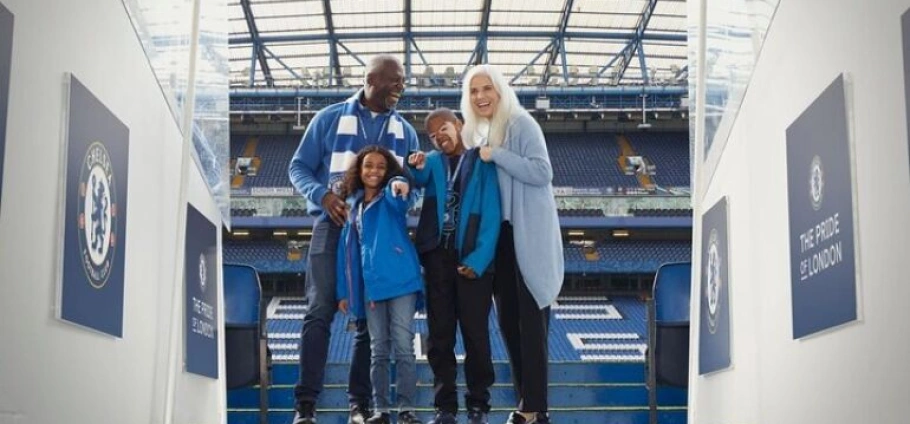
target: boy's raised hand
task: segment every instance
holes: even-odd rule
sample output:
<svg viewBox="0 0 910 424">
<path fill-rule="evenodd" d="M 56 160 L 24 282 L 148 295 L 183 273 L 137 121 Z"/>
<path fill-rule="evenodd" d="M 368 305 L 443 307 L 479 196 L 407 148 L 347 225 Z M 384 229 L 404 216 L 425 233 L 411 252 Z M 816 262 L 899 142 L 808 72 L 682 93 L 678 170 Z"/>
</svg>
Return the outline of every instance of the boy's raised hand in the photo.
<svg viewBox="0 0 910 424">
<path fill-rule="evenodd" d="M 406 199 L 409 192 L 409 184 L 404 181 L 393 181 L 391 184 L 391 188 L 393 195 L 400 196 L 404 199 Z"/>
<path fill-rule="evenodd" d="M 423 152 L 416 152 L 409 155 L 408 160 L 408 164 L 419 170 L 421 170 L 424 168 L 426 160 L 426 154 Z"/>
</svg>

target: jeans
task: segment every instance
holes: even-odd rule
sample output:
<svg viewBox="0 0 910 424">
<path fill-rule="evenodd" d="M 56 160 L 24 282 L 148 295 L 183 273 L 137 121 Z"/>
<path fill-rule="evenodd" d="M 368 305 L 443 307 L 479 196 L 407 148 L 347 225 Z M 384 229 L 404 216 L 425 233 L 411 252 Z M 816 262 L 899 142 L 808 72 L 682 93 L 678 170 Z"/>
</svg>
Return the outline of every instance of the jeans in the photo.
<svg viewBox="0 0 910 424">
<path fill-rule="evenodd" d="M 414 318 L 417 294 L 413 293 L 391 299 L 367 304 L 367 324 L 371 341 L 371 358 L 370 373 L 373 389 L 374 406 L 378 412 L 388 412 L 391 405 L 389 397 L 390 383 L 390 358 L 394 346 L 396 369 L 397 405 L 400 411 L 413 410 L 416 392 L 416 369 L 413 343 L 414 337 Z"/>
<path fill-rule="evenodd" d="M 306 289 L 308 308 L 304 318 L 301 336 L 300 361 L 300 377 L 295 387 L 295 401 L 298 408 L 301 403 L 315 404 L 317 399 L 323 388 L 331 325 L 337 310 L 336 291 L 336 253 L 340 235 L 340 228 L 327 218 L 319 217 L 314 224 L 308 259 L 306 277 Z M 366 323 L 359 320 L 354 342 L 354 350 L 349 373 L 348 395 L 350 403 L 368 404 L 371 392 L 369 366 L 370 350 L 370 342 Z"/>
</svg>

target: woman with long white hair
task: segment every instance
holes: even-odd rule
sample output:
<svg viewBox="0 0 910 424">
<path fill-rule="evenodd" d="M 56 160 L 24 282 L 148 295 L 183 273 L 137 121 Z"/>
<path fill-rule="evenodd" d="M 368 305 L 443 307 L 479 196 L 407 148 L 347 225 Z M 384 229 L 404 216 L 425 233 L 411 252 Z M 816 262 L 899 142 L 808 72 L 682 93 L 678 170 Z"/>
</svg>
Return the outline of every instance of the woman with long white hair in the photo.
<svg viewBox="0 0 910 424">
<path fill-rule="evenodd" d="M 515 412 L 511 413 L 507 424 L 548 424 L 547 377 L 548 350 L 547 341 L 550 306 L 555 300 L 562 285 L 564 274 L 563 250 L 556 205 L 552 187 L 553 174 L 542 130 L 537 122 L 520 104 L 516 94 L 499 71 L 488 65 L 480 65 L 471 69 L 464 78 L 461 109 L 464 118 L 463 139 L 466 144 L 479 147 L 481 160 L 495 163 L 500 186 L 502 221 L 495 259 L 494 295 L 501 331 L 509 355 L 514 388 L 519 401 Z"/>
</svg>

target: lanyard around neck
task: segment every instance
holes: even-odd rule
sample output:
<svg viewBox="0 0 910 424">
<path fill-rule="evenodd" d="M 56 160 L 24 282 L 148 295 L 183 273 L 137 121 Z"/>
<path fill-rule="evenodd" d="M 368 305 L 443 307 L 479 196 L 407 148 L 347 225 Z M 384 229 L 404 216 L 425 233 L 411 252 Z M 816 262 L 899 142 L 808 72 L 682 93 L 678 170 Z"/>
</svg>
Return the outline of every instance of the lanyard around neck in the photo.
<svg viewBox="0 0 910 424">
<path fill-rule="evenodd" d="M 362 116 L 359 117 L 358 122 L 365 141 L 369 144 L 380 144 L 380 141 L 385 133 L 386 133 L 389 125 L 389 123 L 392 118 L 391 113 L 389 113 L 379 133 L 373 143 L 370 142 L 365 126 L 363 122 L 364 117 Z M 370 112 L 367 108 L 367 112 L 370 113 Z"/>
<path fill-rule="evenodd" d="M 447 173 L 448 171 L 447 180 L 447 190 L 451 191 L 453 189 L 455 180 L 457 179 L 461 167 L 466 155 L 466 152 L 463 152 L 460 157 L 457 165 L 454 171 L 452 173 L 450 160 L 449 162 L 447 157 Z"/>
</svg>

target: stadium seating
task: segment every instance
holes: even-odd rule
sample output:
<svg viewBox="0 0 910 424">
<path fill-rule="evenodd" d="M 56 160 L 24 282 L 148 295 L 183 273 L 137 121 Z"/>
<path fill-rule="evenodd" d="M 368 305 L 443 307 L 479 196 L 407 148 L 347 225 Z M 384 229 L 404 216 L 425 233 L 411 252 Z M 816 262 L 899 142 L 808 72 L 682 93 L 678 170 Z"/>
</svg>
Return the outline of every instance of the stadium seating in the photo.
<svg viewBox="0 0 910 424">
<path fill-rule="evenodd" d="M 223 268 L 224 295 L 225 355 L 225 383 L 228 390 L 258 385 L 260 423 L 264 423 L 268 409 L 268 394 L 271 358 L 267 343 L 268 337 L 266 333 L 264 320 L 266 316 L 259 279 L 255 270 L 248 266 L 225 264 Z"/>
<path fill-rule="evenodd" d="M 558 187 L 597 188 L 611 188 L 618 192 L 641 187 L 637 177 L 624 174 L 617 161 L 621 153 L 614 133 L 548 133 L 546 137 L 548 150 L 554 172 L 553 186 Z M 637 154 L 646 156 L 657 164 L 656 182 L 663 187 L 689 186 L 688 137 L 682 133 L 635 133 L 627 135 L 634 147 Z M 256 176 L 246 176 L 244 187 L 291 187 L 286 171 L 299 142 L 299 135 L 281 136 L 260 136 L 255 154 L 260 160 Z M 236 136 L 231 139 L 231 157 L 235 158 L 242 153 L 247 137 Z M 420 148 L 426 152 L 434 149 L 426 134 L 419 134 Z"/>
<path fill-rule="evenodd" d="M 625 240 L 617 241 L 601 242 L 595 246 L 597 261 L 588 259 L 594 255 L 586 255 L 581 246 L 566 246 L 564 251 L 565 265 L 565 272 L 570 273 L 644 273 L 656 271 L 660 264 L 668 262 L 689 261 L 691 256 L 691 243 L 687 241 L 656 241 Z"/>
<path fill-rule="evenodd" d="M 633 297 L 585 297 L 561 297 L 552 305 L 548 341 L 550 398 L 551 416 L 556 422 L 577 423 L 615 423 L 646 424 L 648 399 L 644 368 L 647 343 L 646 308 L 643 301 Z M 293 415 L 293 385 L 299 377 L 298 360 L 302 319 L 306 308 L 304 299 L 297 297 L 273 298 L 269 307 L 269 343 L 275 355 L 274 384 L 270 390 L 272 423 L 287 423 Z M 320 422 L 347 423 L 348 398 L 345 392 L 354 334 L 346 330 L 348 318 L 339 312 L 332 321 L 325 378 L 326 387 L 319 398 Z M 491 423 L 504 421 L 517 400 L 511 386 L 507 354 L 494 308 L 489 317 L 491 351 L 497 383 L 491 388 Z M 423 343 L 416 342 L 418 391 L 415 402 L 420 417 L 432 417 L 433 379 Z M 229 424 L 254 423 L 257 394 L 253 388 L 228 391 Z M 661 424 L 685 424 L 686 390 L 662 388 L 659 394 Z M 425 313 L 418 313 L 415 318 L 415 332 L 419 335 L 428 333 Z M 454 354 L 461 360 L 464 356 L 464 343 L 459 333 Z M 459 369 L 459 386 L 464 384 L 463 369 Z"/>
<path fill-rule="evenodd" d="M 586 255 L 582 247 L 569 245 L 565 247 L 564 253 L 566 273 L 642 273 L 655 272 L 661 263 L 683 261 L 688 261 L 691 256 L 691 245 L 689 241 L 657 241 L 624 240 L 602 242 L 593 247 L 594 253 Z M 227 262 L 251 265 L 261 272 L 280 273 L 299 273 L 305 271 L 306 247 L 302 249 L 300 260 L 289 260 L 287 245 L 281 241 L 243 241 L 231 240 L 224 243 L 224 260 Z"/>
<path fill-rule="evenodd" d="M 301 260 L 289 260 L 289 250 L 285 242 L 274 240 L 253 240 L 247 241 L 225 240 L 223 248 L 224 262 L 250 265 L 260 272 L 283 273 L 300 273 L 305 272 L 305 268 L 307 253 L 307 247 L 301 248 Z"/>
<path fill-rule="evenodd" d="M 652 292 L 652 300 L 649 306 L 649 324 L 648 375 L 650 424 L 657 424 L 657 389 L 663 385 L 684 388 L 688 386 L 689 364 L 690 293 L 691 285 L 691 262 L 686 262 L 663 264 L 656 274 Z"/>
<path fill-rule="evenodd" d="M 692 216 L 692 209 L 686 208 L 688 209 L 655 209 L 649 208 L 639 209 L 633 208 L 629 210 L 633 216 L 640 217 L 688 217 Z"/>
<path fill-rule="evenodd" d="M 627 176 L 619 166 L 618 159 L 621 153 L 616 141 L 616 134 L 608 133 L 582 134 L 552 133 L 546 135 L 547 147 L 554 173 L 553 185 L 557 187 L 594 187 L 598 188 L 615 187 L 640 187 L 639 183 L 635 176 Z"/>
<path fill-rule="evenodd" d="M 291 187 L 288 175 L 288 167 L 299 143 L 299 136 L 261 136 L 256 152 L 260 160 L 260 166 L 256 176 L 247 177 L 249 187 Z"/>
<path fill-rule="evenodd" d="M 627 133 L 626 136 L 630 141 L 635 150 L 636 154 L 646 157 L 656 165 L 656 175 L 651 177 L 659 186 L 668 187 L 690 187 L 689 139 L 687 133 L 666 133 L 654 132 L 652 133 Z"/>
<path fill-rule="evenodd" d="M 559 216 L 568 217 L 605 217 L 603 209 L 580 208 L 582 209 L 559 209 L 558 212 Z"/>
</svg>

